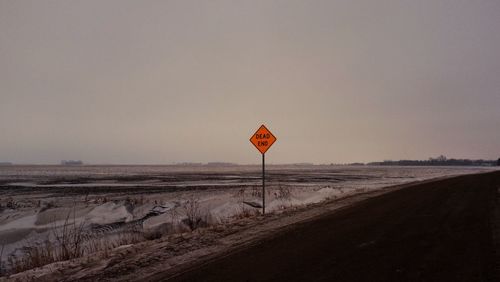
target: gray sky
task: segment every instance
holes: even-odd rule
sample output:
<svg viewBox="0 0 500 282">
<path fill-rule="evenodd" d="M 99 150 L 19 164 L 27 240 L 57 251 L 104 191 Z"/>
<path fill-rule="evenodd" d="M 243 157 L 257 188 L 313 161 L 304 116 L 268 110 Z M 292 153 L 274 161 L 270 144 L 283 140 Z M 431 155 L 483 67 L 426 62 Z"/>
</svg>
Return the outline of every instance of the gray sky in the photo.
<svg viewBox="0 0 500 282">
<path fill-rule="evenodd" d="M 22 163 L 55 163 L 63 159 L 79 159 L 91 163 L 167 163 L 187 161 L 221 161 L 258 164 L 260 156 L 248 140 L 262 122 L 279 138 L 266 155 L 271 163 L 303 162 L 330 163 L 395 159 L 420 159 L 441 154 L 461 158 L 498 158 L 500 152 L 500 1 L 431 0 L 427 1 L 90 1 L 0 1 L 0 160 Z"/>
</svg>

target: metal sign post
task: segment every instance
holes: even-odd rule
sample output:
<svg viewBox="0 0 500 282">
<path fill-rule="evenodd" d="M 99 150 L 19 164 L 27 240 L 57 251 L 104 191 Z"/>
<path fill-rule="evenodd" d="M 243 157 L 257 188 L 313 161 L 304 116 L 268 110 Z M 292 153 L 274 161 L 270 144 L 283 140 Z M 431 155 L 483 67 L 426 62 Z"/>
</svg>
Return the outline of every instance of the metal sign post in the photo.
<svg viewBox="0 0 500 282">
<path fill-rule="evenodd" d="M 272 145 L 277 139 L 264 125 L 260 125 L 262 126 L 254 133 L 250 139 L 250 142 L 261 152 L 262 156 L 262 213 L 265 214 L 265 153 Z"/>
<path fill-rule="evenodd" d="M 262 213 L 265 214 L 265 153 L 263 153 L 262 156 Z"/>
</svg>

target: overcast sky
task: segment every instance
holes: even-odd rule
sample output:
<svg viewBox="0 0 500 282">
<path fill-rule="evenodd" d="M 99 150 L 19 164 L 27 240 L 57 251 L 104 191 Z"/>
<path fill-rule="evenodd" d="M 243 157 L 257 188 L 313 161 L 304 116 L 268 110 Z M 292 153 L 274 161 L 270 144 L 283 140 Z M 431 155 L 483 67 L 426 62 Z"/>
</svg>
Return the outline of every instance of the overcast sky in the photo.
<svg viewBox="0 0 500 282">
<path fill-rule="evenodd" d="M 500 1 L 431 0 L 427 1 L 169 1 L 14 1 L 0 0 L 0 160 L 21 163 L 57 163 L 63 159 L 80 159 L 88 163 L 158 163 L 219 161 L 245 163 L 260 163 L 260 154 L 249 142 L 251 135 L 264 122 L 278 139 L 266 155 L 269 163 L 307 162 L 334 163 L 391 159 L 420 159 L 443 154 L 450 157 L 491 159 L 500 157 Z"/>
</svg>

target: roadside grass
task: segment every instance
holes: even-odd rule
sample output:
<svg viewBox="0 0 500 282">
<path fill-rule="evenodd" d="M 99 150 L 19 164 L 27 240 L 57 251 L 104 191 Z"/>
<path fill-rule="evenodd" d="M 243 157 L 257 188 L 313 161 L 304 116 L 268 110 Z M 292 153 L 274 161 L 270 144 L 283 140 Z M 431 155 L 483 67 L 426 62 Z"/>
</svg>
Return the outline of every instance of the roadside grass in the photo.
<svg viewBox="0 0 500 282">
<path fill-rule="evenodd" d="M 209 210 L 201 208 L 199 199 L 192 195 L 182 203 L 178 210 L 174 209 L 168 211 L 168 217 L 171 222 L 167 221 L 145 231 L 142 227 L 126 228 L 115 233 L 102 236 L 89 235 L 86 221 L 77 222 L 76 202 L 73 208 L 68 211 L 63 224 L 57 227 L 57 222 L 61 222 L 61 215 L 52 219 L 47 218 L 48 214 L 44 216 L 43 221 L 52 223 L 49 236 L 42 241 L 27 241 L 21 252 L 9 256 L 6 263 L 0 264 L 0 275 L 4 276 L 21 272 L 57 262 L 70 260 L 94 254 L 101 258 L 109 258 L 111 250 L 124 245 L 131 245 L 146 241 L 159 239 L 167 235 L 191 233 L 199 229 L 212 228 L 224 230 L 226 224 L 235 219 L 246 219 L 255 217 L 261 214 L 259 209 L 252 208 L 243 203 L 246 191 L 244 189 L 236 193 L 240 203 L 240 211 L 223 222 L 216 220 Z M 291 195 L 290 188 L 280 185 L 273 195 L 279 200 L 286 201 L 290 199 Z M 257 195 L 256 191 L 250 191 L 253 198 Z M 127 203 L 132 203 L 131 199 L 127 199 Z M 137 203 L 144 202 L 141 198 Z M 0 255 L 3 250 L 1 245 Z"/>
<path fill-rule="evenodd" d="M 177 221 L 170 223 L 166 222 L 150 230 L 143 230 L 142 227 L 136 228 L 127 228 L 106 236 L 94 236 L 88 234 L 87 221 L 78 222 L 75 217 L 75 209 L 68 212 L 61 226 L 57 226 L 57 219 L 50 220 L 53 224 L 47 237 L 42 241 L 27 241 L 19 253 L 13 254 L 8 257 L 6 263 L 0 263 L 0 276 L 10 275 L 50 264 L 55 262 L 71 260 L 93 254 L 97 254 L 103 258 L 109 258 L 110 251 L 120 246 L 134 244 L 150 240 L 155 240 L 167 235 L 178 233 L 192 232 L 200 228 L 210 227 L 213 223 L 212 216 L 208 210 L 201 209 L 197 198 L 191 197 L 181 207 L 181 211 L 185 216 L 184 220 L 179 220 L 181 216 L 177 211 L 171 211 L 169 215 L 171 219 Z M 0 246 L 0 255 L 3 251 L 3 246 Z"/>
</svg>

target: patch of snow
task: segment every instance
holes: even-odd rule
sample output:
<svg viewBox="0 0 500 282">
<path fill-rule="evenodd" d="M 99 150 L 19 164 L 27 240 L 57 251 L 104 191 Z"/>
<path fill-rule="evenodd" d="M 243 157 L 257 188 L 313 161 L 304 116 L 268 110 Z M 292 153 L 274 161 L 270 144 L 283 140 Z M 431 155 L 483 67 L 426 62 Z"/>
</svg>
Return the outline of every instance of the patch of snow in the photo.
<svg viewBox="0 0 500 282">
<path fill-rule="evenodd" d="M 36 214 L 32 215 L 26 216 L 15 220 L 3 225 L 0 225 L 0 231 L 12 230 L 13 229 L 24 229 L 31 228 L 35 227 L 35 223 L 37 218 Z"/>
<path fill-rule="evenodd" d="M 107 224 L 115 222 L 127 222 L 133 219 L 133 215 L 128 211 L 124 205 L 119 205 L 113 202 L 109 202 L 96 207 L 86 215 L 85 219 L 90 223 L 103 224 Z"/>
</svg>

